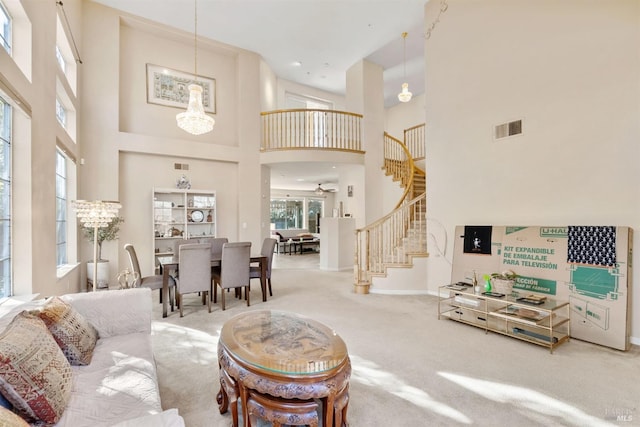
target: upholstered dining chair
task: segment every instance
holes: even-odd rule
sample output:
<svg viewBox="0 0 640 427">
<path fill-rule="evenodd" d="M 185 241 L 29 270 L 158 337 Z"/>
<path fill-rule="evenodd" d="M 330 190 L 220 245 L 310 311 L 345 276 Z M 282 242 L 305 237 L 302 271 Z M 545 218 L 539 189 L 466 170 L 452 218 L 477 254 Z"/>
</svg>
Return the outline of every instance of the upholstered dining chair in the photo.
<svg viewBox="0 0 640 427">
<path fill-rule="evenodd" d="M 188 243 L 179 246 L 178 276 L 176 279 L 176 301 L 180 309 L 180 317 L 183 317 L 183 295 L 190 293 L 202 293 L 203 303 L 206 298 L 209 314 L 211 311 L 211 301 L 207 294 L 211 288 L 211 259 L 210 244 L 206 243 Z"/>
<path fill-rule="evenodd" d="M 272 296 L 271 275 L 272 264 L 275 247 L 278 243 L 277 239 L 269 238 L 265 238 L 262 245 L 261 251 L 261 255 L 268 257 L 267 265 L 266 278 L 269 292 L 269 296 Z M 250 266 L 250 279 L 258 278 L 259 280 L 261 277 L 261 268 L 258 266 Z"/>
<path fill-rule="evenodd" d="M 224 237 L 218 237 L 214 238 L 203 238 L 199 239 L 199 243 L 211 243 L 211 251 L 212 257 L 216 256 L 216 255 L 220 256 L 222 252 L 222 248 L 224 243 L 228 243 L 228 238 Z"/>
<path fill-rule="evenodd" d="M 225 243 L 222 250 L 221 267 L 213 271 L 213 281 L 215 288 L 213 291 L 214 303 L 217 302 L 217 287 L 220 286 L 221 290 L 221 308 L 225 311 L 225 289 L 237 288 L 241 297 L 241 291 L 244 286 L 245 290 L 245 296 L 248 307 L 250 304 L 249 290 L 250 282 L 249 272 L 250 268 L 250 256 L 251 242 L 235 242 L 231 243 Z"/>
<path fill-rule="evenodd" d="M 188 244 L 198 243 L 198 240 L 192 239 L 176 239 L 171 242 L 173 252 L 174 256 L 179 254 L 179 248 L 181 245 Z"/>
<path fill-rule="evenodd" d="M 134 246 L 128 242 L 124 247 L 124 248 L 128 254 L 131 268 L 133 272 L 137 273 L 138 278 L 134 284 L 134 287 L 146 287 L 155 290 L 160 288 L 160 295 L 159 299 L 162 304 L 162 296 L 163 276 L 161 275 L 142 276 L 136 252 Z M 171 309 L 173 312 L 175 297 L 175 280 L 170 275 L 168 284 L 169 288 L 169 300 L 171 305 Z"/>
</svg>

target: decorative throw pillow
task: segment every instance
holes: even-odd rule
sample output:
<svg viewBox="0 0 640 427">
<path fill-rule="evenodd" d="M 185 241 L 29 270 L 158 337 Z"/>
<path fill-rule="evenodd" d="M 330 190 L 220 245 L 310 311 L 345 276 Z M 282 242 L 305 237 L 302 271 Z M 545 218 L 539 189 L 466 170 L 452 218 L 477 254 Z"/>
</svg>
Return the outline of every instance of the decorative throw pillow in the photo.
<svg viewBox="0 0 640 427">
<path fill-rule="evenodd" d="M 98 336 L 96 329 L 76 310 L 70 305 L 58 297 L 54 297 L 41 309 L 31 313 L 37 314 L 44 322 L 56 341 L 71 365 L 88 365 L 91 360 Z"/>
<path fill-rule="evenodd" d="M 29 427 L 29 424 L 22 418 L 8 409 L 0 407 L 0 426 L 5 427 Z"/>
<path fill-rule="evenodd" d="M 71 366 L 41 319 L 24 311 L 17 315 L 0 336 L 0 391 L 13 405 L 16 412 L 29 421 L 42 421 L 53 425 L 59 420 L 70 399 L 72 383 L 72 375 Z"/>
</svg>

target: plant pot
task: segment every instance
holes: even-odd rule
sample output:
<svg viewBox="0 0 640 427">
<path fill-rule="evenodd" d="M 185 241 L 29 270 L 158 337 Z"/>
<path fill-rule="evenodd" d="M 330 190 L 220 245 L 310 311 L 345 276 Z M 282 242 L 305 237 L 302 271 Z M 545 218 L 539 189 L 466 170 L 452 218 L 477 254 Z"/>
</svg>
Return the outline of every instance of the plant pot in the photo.
<svg viewBox="0 0 640 427">
<path fill-rule="evenodd" d="M 502 293 L 508 296 L 511 296 L 513 292 L 513 288 L 516 280 L 511 280 L 495 278 L 491 278 L 491 283 L 492 291 L 495 292 Z"/>
<path fill-rule="evenodd" d="M 105 289 L 109 287 L 109 260 L 99 260 L 97 267 L 97 276 L 96 289 Z M 91 261 L 87 263 L 87 280 L 93 285 L 94 263 Z"/>
</svg>

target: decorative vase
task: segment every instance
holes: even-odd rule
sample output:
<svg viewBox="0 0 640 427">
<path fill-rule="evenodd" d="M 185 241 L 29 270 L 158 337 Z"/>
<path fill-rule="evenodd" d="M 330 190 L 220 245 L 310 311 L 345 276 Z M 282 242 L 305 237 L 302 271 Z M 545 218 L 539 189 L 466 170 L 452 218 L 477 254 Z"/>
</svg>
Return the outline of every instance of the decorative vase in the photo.
<svg viewBox="0 0 640 427">
<path fill-rule="evenodd" d="M 97 276 L 96 289 L 105 289 L 109 287 L 109 260 L 99 260 L 97 267 Z M 93 284 L 94 266 L 93 261 L 89 261 L 87 264 L 87 280 Z"/>
<path fill-rule="evenodd" d="M 495 277 L 491 279 L 491 285 L 494 292 L 502 293 L 508 296 L 511 296 L 513 292 L 513 288 L 516 280 L 510 279 L 500 279 Z"/>
</svg>

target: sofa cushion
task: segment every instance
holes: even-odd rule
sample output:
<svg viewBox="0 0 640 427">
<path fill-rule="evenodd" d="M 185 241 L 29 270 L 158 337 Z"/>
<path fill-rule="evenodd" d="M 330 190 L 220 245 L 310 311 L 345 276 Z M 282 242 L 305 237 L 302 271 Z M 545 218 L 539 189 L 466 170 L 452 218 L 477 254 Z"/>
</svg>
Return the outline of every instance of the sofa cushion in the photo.
<svg viewBox="0 0 640 427">
<path fill-rule="evenodd" d="M 70 398 L 72 383 L 72 376 L 70 364 L 40 318 L 23 311 L 14 318 L 5 331 L 0 334 L 0 392 L 13 404 L 15 412 L 29 420 L 41 420 L 47 423 L 56 423 L 61 416 Z"/>
<path fill-rule="evenodd" d="M 95 328 L 76 310 L 58 297 L 52 297 L 43 308 L 32 312 L 37 315 L 42 319 L 67 358 L 71 365 L 85 365 L 89 364 L 98 338 L 98 334 Z"/>
<path fill-rule="evenodd" d="M 29 427 L 29 424 L 22 418 L 8 409 L 4 408 L 5 407 L 0 407 L 0 426 L 5 427 Z"/>
<path fill-rule="evenodd" d="M 86 366 L 73 366 L 73 389 L 71 399 L 62 417 L 55 427 L 110 427 L 122 421 L 162 412 L 162 408 L 150 334 L 142 333 L 127 334 L 98 339 L 91 363 Z"/>
<path fill-rule="evenodd" d="M 151 333 L 152 303 L 151 292 L 150 288 L 133 288 L 103 292 L 91 292 L 62 295 L 61 299 L 73 306 L 97 331 L 101 339 L 113 336 L 134 333 Z"/>
</svg>

